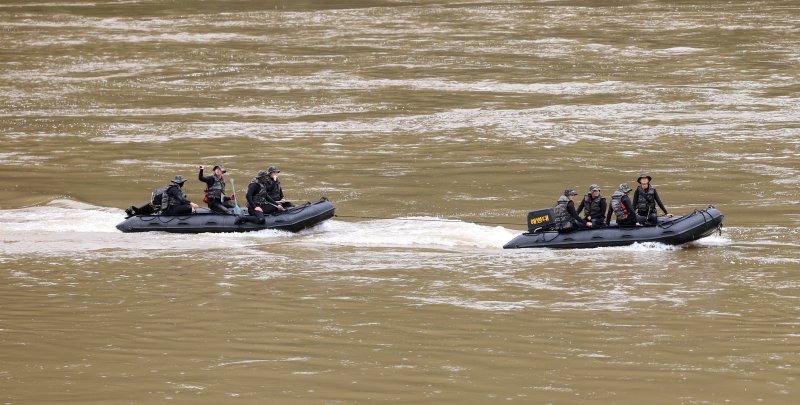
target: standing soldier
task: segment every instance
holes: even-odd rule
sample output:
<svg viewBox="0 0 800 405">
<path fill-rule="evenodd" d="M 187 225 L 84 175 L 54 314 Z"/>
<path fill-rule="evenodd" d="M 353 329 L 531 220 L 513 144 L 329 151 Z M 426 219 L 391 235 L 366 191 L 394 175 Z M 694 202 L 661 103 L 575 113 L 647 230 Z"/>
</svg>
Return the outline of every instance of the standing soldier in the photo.
<svg viewBox="0 0 800 405">
<path fill-rule="evenodd" d="M 647 224 L 654 225 L 658 224 L 657 217 L 656 203 L 668 218 L 674 216 L 667 211 L 656 190 L 650 183 L 653 179 L 648 174 L 642 173 L 637 180 L 639 184 L 634 194 L 633 201 L 633 205 L 636 209 L 637 214 L 645 218 Z"/>
</svg>

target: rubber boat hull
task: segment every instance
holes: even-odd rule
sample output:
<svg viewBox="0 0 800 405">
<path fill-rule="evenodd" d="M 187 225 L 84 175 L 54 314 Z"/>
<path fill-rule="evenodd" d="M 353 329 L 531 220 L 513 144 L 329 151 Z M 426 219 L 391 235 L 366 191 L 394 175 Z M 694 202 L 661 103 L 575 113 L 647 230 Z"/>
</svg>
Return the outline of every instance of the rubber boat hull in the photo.
<svg viewBox="0 0 800 405">
<path fill-rule="evenodd" d="M 660 218 L 657 226 L 633 227 L 619 227 L 613 221 L 609 227 L 561 233 L 556 231 L 547 231 L 521 234 L 504 245 L 505 249 L 526 248 L 562 248 L 567 249 L 624 246 L 636 243 L 654 242 L 672 245 L 677 245 L 693 241 L 710 235 L 721 228 L 724 216 L 719 210 L 710 207 L 682 217 Z"/>
<path fill-rule="evenodd" d="M 164 215 L 147 215 L 130 217 L 116 226 L 121 232 L 148 232 L 197 233 L 246 232 L 273 229 L 295 232 L 311 227 L 334 216 L 335 208 L 331 202 L 324 198 L 317 202 L 290 208 L 278 215 L 266 215 L 264 224 L 259 224 L 248 222 L 240 224 L 235 223 L 237 216 L 217 214 L 205 208 L 199 208 L 195 214 L 178 216 Z"/>
</svg>

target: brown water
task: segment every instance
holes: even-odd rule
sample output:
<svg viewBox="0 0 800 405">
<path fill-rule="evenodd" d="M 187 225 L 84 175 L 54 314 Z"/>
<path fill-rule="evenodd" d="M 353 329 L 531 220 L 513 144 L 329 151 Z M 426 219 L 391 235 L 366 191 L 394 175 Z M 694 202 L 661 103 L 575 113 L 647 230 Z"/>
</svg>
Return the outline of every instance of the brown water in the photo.
<svg viewBox="0 0 800 405">
<path fill-rule="evenodd" d="M 800 5 L 795 1 L 691 2 L 463 1 L 95 1 L 45 2 L 3 1 L 0 8 L 0 403 L 278 403 L 282 404 L 439 403 L 794 404 L 800 394 L 800 179 Z M 311 201 L 325 194 L 343 215 L 389 219 L 338 218 L 297 235 L 271 231 L 240 235 L 128 235 L 115 230 L 126 206 L 143 201 L 177 173 L 188 177 L 189 198 L 200 199 L 201 183 L 192 180 L 196 164 L 224 163 L 240 188 L 261 168 L 278 165 L 289 197 Z M 640 170 L 648 170 L 670 210 L 681 215 L 713 203 L 726 215 L 725 232 L 679 248 L 653 244 L 573 251 L 504 251 L 500 247 L 523 229 L 526 211 L 552 205 L 562 189 L 599 183 L 607 196 L 620 181 L 634 182 Z"/>
</svg>

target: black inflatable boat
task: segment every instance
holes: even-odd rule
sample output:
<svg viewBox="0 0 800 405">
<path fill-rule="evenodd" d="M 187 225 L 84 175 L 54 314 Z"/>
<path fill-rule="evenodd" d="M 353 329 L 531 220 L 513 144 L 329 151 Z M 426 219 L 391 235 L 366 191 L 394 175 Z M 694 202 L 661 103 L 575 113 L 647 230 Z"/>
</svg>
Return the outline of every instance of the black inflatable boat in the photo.
<svg viewBox="0 0 800 405">
<path fill-rule="evenodd" d="M 532 212 L 528 219 L 529 227 L 529 232 L 519 235 L 504 245 L 505 249 L 524 248 L 591 248 L 630 245 L 634 243 L 654 242 L 672 245 L 682 244 L 708 236 L 721 229 L 724 216 L 719 210 L 710 207 L 685 216 L 669 218 L 665 217 L 659 218 L 658 225 L 654 226 L 634 227 L 619 227 L 613 222 L 607 227 L 595 229 L 581 230 L 566 233 L 547 230 L 547 226 L 537 226 L 547 222 L 546 214 Z"/>
<path fill-rule="evenodd" d="M 275 215 L 268 215 L 264 224 L 260 224 L 248 222 L 236 224 L 237 216 L 216 214 L 205 208 L 198 208 L 196 214 L 179 216 L 159 215 L 142 215 L 130 217 L 116 226 L 121 232 L 144 232 L 155 231 L 179 233 L 232 232 L 246 232 L 267 229 L 273 229 L 296 232 L 315 225 L 334 216 L 335 208 L 331 202 L 324 198 L 317 202 L 293 207 Z"/>
</svg>

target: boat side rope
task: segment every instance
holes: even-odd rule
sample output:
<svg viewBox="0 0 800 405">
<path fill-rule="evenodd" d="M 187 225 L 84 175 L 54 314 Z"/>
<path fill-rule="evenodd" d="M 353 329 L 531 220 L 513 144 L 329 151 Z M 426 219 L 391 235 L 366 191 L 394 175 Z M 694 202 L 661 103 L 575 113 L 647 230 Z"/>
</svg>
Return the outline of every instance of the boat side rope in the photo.
<svg viewBox="0 0 800 405">
<path fill-rule="evenodd" d="M 667 229 L 678 223 L 679 223 L 689 218 L 698 213 L 701 213 L 705 219 L 706 210 L 694 210 L 691 214 L 685 215 L 662 223 L 657 226 L 663 229 Z"/>
</svg>

